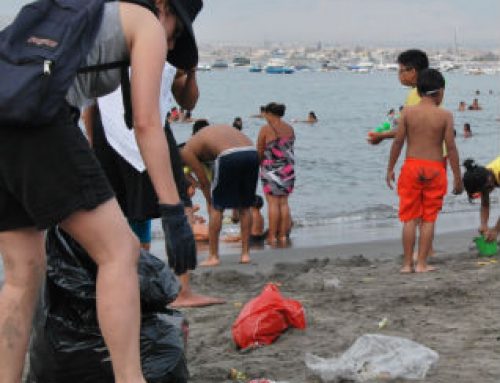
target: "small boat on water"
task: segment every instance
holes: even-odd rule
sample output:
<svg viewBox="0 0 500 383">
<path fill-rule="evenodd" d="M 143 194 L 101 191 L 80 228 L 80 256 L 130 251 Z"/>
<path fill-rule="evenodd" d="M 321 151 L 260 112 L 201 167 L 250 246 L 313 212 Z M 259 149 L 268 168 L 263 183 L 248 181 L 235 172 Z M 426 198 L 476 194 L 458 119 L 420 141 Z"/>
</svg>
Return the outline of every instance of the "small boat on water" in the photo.
<svg viewBox="0 0 500 383">
<path fill-rule="evenodd" d="M 367 73 L 371 72 L 374 67 L 374 64 L 370 62 L 361 62 L 357 64 L 348 65 L 348 67 L 347 67 L 350 71 L 358 73 Z"/>
<path fill-rule="evenodd" d="M 234 66 L 246 66 L 250 65 L 250 59 L 246 57 L 235 57 L 232 62 Z"/>
<path fill-rule="evenodd" d="M 225 60 L 221 59 L 217 59 L 211 66 L 212 69 L 227 69 L 229 65 L 228 64 Z"/>
<path fill-rule="evenodd" d="M 295 72 L 295 70 L 291 67 L 286 65 L 286 63 L 284 59 L 280 58 L 272 58 L 265 67 L 265 72 L 269 74 L 291 74 Z"/>
<path fill-rule="evenodd" d="M 262 72 L 263 68 L 261 64 L 254 64 L 249 68 L 249 72 L 254 73 L 258 73 Z"/>
<path fill-rule="evenodd" d="M 197 71 L 209 71 L 211 70 L 211 66 L 208 64 L 199 63 L 197 67 Z"/>
</svg>

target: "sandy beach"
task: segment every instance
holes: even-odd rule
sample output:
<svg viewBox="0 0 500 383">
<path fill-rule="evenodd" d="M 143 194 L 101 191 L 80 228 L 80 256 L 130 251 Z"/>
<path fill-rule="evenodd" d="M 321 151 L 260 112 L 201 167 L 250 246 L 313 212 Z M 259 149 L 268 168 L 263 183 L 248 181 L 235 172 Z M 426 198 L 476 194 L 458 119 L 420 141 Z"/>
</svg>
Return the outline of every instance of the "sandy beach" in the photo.
<svg viewBox="0 0 500 383">
<path fill-rule="evenodd" d="M 304 358 L 306 351 L 324 358 L 338 357 L 361 335 L 371 333 L 399 336 L 413 340 L 437 351 L 440 357 L 438 364 L 428 374 L 425 382 L 440 383 L 491 383 L 500 381 L 500 302 L 500 262 L 498 258 L 478 258 L 475 250 L 470 248 L 474 231 L 463 231 L 438 235 L 435 240 L 436 256 L 431 261 L 440 271 L 424 274 L 400 275 L 401 245 L 399 240 L 388 240 L 314 248 L 296 248 L 254 251 L 251 266 L 238 265 L 238 254 L 230 254 L 222 256 L 222 265 L 212 269 L 197 269 L 193 278 L 193 285 L 197 291 L 226 298 L 228 304 L 198 309 L 182 309 L 190 323 L 188 358 L 192 383 L 229 382 L 228 373 L 232 367 L 242 371 L 250 378 L 265 378 L 292 383 L 307 382 Z M 267 282 L 278 283 L 284 296 L 300 300 L 305 308 L 308 328 L 304 331 L 293 329 L 283 334 L 274 344 L 247 352 L 239 352 L 233 343 L 230 329 L 243 304 L 259 293 Z M 161 253 L 161 243 L 156 240 L 153 253 Z M 387 317 L 387 325 L 380 330 L 377 323 Z"/>
</svg>

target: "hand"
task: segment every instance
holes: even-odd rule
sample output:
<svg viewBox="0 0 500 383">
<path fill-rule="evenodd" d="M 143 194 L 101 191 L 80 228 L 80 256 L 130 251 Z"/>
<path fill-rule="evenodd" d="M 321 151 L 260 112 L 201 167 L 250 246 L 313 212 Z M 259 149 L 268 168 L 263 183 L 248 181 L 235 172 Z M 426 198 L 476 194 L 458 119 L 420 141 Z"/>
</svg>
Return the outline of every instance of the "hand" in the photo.
<svg viewBox="0 0 500 383">
<path fill-rule="evenodd" d="M 188 222 L 191 226 L 194 222 L 194 211 L 195 211 L 193 207 L 189 207 L 185 206 L 184 209 L 185 214 L 188 220 Z"/>
<path fill-rule="evenodd" d="M 478 232 L 483 235 L 485 235 L 486 234 L 488 230 L 488 226 L 486 225 L 482 225 L 478 228 Z"/>
<path fill-rule="evenodd" d="M 463 191 L 463 184 L 461 179 L 459 178 L 458 178 L 454 180 L 454 186 L 452 192 L 453 194 L 458 195 L 462 193 Z"/>
<path fill-rule="evenodd" d="M 488 229 L 484 235 L 486 240 L 486 241 L 490 242 L 492 241 L 496 241 L 498 236 L 498 232 L 495 227 L 490 229 Z"/>
<path fill-rule="evenodd" d="M 368 143 L 373 144 L 371 145 L 376 145 L 383 141 L 384 139 L 384 137 L 382 133 L 373 132 L 369 132 L 368 135 L 367 139 Z"/>
<path fill-rule="evenodd" d="M 184 212 L 184 207 L 182 203 L 175 205 L 159 204 L 160 211 L 162 222 L 162 226 L 165 236 L 165 242 L 169 265 L 175 272 L 178 275 L 184 274 L 187 270 L 191 270 L 195 269 L 197 261 L 196 254 L 196 245 L 191 227 Z"/>
<path fill-rule="evenodd" d="M 388 170 L 386 176 L 386 182 L 388 186 L 392 191 L 393 187 L 392 183 L 395 182 L 395 175 L 394 170 Z"/>
</svg>

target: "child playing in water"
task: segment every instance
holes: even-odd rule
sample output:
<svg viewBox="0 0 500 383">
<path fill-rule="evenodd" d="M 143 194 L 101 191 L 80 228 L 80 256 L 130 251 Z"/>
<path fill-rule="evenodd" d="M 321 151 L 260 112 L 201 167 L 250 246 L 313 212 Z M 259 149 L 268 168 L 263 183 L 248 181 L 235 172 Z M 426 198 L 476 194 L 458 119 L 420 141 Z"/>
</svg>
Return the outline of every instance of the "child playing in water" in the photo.
<svg viewBox="0 0 500 383">
<path fill-rule="evenodd" d="M 407 146 L 406 158 L 398 180 L 398 194 L 400 199 L 399 214 L 400 220 L 404 222 L 402 239 L 404 254 L 402 273 L 425 272 L 436 270 L 431 266 L 427 265 L 427 256 L 432 245 L 435 221 L 442 206 L 447 187 L 447 183 L 442 144 L 444 140 L 454 179 L 454 186 L 453 193 L 460 194 L 463 188 L 460 173 L 458 154 L 455 143 L 452 114 L 439 106 L 443 98 L 445 83 L 444 79 L 439 71 L 432 69 L 426 69 L 419 74 L 417 87 L 421 102 L 417 105 L 405 108 L 401 116 L 396 134 L 391 149 L 386 178 L 387 185 L 392 189 L 392 183 L 395 179 L 394 168 L 405 142 Z M 414 267 L 412 257 L 415 245 L 416 231 L 420 219 L 421 222 L 417 261 Z"/>
</svg>

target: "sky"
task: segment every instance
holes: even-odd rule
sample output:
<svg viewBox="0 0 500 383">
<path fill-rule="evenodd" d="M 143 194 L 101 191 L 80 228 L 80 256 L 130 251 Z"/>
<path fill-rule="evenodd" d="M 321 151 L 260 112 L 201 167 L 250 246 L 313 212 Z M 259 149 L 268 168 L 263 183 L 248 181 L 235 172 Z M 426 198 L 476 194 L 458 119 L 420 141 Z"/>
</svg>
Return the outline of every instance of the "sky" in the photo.
<svg viewBox="0 0 500 383">
<path fill-rule="evenodd" d="M 459 45 L 465 47 L 495 49 L 500 48 L 500 29 L 497 24 L 500 17 L 500 0 L 494 0 L 240 0 L 204 0 L 204 7 L 195 24 L 195 32 L 200 43 L 241 43 L 260 44 L 266 41 L 288 43 L 315 43 L 319 41 L 329 44 L 371 46 L 452 47 L 456 38 Z M 12 16 L 26 0 L 0 0 L 0 14 Z"/>
</svg>

